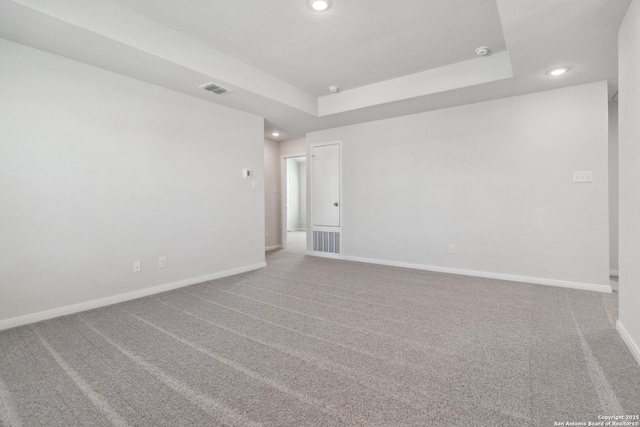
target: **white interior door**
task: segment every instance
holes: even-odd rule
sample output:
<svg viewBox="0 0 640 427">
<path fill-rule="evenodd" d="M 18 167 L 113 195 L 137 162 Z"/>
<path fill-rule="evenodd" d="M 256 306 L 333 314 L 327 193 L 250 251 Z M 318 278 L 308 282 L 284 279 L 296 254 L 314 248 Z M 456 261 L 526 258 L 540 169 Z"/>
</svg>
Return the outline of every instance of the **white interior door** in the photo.
<svg viewBox="0 0 640 427">
<path fill-rule="evenodd" d="M 312 180 L 312 223 L 316 226 L 325 226 L 340 227 L 340 148 L 339 144 L 330 144 L 332 145 L 316 146 L 312 148 L 313 173 Z"/>
</svg>

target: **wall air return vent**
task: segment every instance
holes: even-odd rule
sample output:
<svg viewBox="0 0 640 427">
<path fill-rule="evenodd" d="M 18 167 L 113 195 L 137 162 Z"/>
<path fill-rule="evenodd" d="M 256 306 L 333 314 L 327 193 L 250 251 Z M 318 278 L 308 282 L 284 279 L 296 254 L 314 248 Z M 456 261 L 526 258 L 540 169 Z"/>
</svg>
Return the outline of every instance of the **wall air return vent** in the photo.
<svg viewBox="0 0 640 427">
<path fill-rule="evenodd" d="M 211 82 L 210 82 L 200 86 L 200 87 L 206 90 L 214 93 L 218 95 L 225 95 L 234 92 L 231 90 L 218 85 Z"/>
<path fill-rule="evenodd" d="M 336 254 L 340 254 L 340 231 L 313 230 L 313 251 L 318 252 L 324 252 Z"/>
</svg>

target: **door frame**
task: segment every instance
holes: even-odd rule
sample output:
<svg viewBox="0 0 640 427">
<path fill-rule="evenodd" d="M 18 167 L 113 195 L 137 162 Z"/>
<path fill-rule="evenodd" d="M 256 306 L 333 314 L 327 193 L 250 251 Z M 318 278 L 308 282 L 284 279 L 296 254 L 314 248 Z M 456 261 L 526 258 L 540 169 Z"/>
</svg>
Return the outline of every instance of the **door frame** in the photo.
<svg viewBox="0 0 640 427">
<path fill-rule="evenodd" d="M 305 157 L 307 161 L 307 185 L 308 181 L 309 155 L 306 153 L 301 153 L 297 154 L 289 154 L 285 156 L 281 156 L 280 182 L 281 194 L 281 246 L 284 250 L 287 246 L 287 213 L 286 198 L 288 190 L 287 171 L 286 164 L 288 159 L 303 157 Z M 304 191 L 307 193 L 307 204 L 308 202 L 308 184 Z"/>
<path fill-rule="evenodd" d="M 313 189 L 313 148 L 323 146 L 338 145 L 339 149 L 339 208 L 339 227 L 327 227 L 339 229 L 341 236 L 344 223 L 343 217 L 344 213 L 343 194 L 343 140 L 337 140 L 334 141 L 310 143 L 309 148 L 309 156 L 307 162 L 307 253 L 314 255 L 319 252 L 313 252 L 312 240 L 313 236 L 313 230 L 315 226 L 313 222 L 313 204 L 314 200 Z"/>
</svg>

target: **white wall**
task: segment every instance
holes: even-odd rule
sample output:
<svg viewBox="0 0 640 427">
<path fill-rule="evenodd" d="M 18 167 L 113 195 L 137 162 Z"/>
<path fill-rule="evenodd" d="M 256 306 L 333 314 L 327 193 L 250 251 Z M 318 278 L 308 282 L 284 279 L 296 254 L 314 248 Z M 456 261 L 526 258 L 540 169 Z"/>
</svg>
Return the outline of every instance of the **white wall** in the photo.
<svg viewBox="0 0 640 427">
<path fill-rule="evenodd" d="M 306 138 L 302 138 L 298 139 L 294 139 L 280 142 L 280 157 L 291 157 L 296 156 L 305 155 L 307 150 Z"/>
<path fill-rule="evenodd" d="M 614 272 L 618 270 L 618 176 L 619 172 L 618 161 L 618 102 L 609 102 L 609 146 L 608 155 L 609 161 L 608 165 L 609 169 L 609 221 L 610 251 L 610 269 Z"/>
<path fill-rule="evenodd" d="M 280 184 L 280 167 L 279 142 L 265 139 L 264 146 L 264 160 L 265 176 L 264 180 L 265 204 L 265 247 L 272 247 L 280 245 L 281 235 Z"/>
<path fill-rule="evenodd" d="M 342 140 L 343 145 L 343 255 L 355 257 L 558 280 L 608 286 L 609 258 L 608 250 L 607 93 L 606 81 L 589 84 L 306 134 L 308 144 Z M 572 184 L 572 171 L 593 170 L 593 184 Z M 447 252 L 448 243 L 457 245 L 454 255 Z"/>
<path fill-rule="evenodd" d="M 257 180 L 263 178 L 263 119 L 27 47 L 0 39 L 0 201 L 0 226 L 2 230 L 0 242 L 0 320 L 21 316 L 222 272 L 259 266 L 264 263 L 264 193 L 251 187 L 251 179 L 242 178 L 242 168 L 252 169 Z M 131 262 L 142 260 L 142 272 L 133 274 Z M 167 256 L 168 268 L 158 269 L 158 256 Z"/>
<path fill-rule="evenodd" d="M 633 0 L 619 30 L 619 156 L 620 179 L 619 186 L 619 270 L 620 274 L 619 293 L 619 324 L 626 333 L 627 342 L 640 363 L 640 215 L 640 119 L 640 81 L 638 77 L 640 73 L 640 0 Z"/>
</svg>

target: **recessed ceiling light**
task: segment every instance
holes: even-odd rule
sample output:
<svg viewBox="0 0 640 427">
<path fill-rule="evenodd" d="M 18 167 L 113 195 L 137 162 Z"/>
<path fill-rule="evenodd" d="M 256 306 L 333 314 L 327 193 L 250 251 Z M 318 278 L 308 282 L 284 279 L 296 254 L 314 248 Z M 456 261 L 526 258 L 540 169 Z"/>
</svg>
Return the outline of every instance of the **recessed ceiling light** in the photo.
<svg viewBox="0 0 640 427">
<path fill-rule="evenodd" d="M 562 67 L 560 67 L 549 70 L 546 74 L 553 76 L 559 76 L 569 71 L 570 67 L 566 66 Z"/>
<path fill-rule="evenodd" d="M 316 11 L 322 11 L 326 10 L 329 6 L 329 1 L 327 0 L 309 0 L 309 4 L 312 9 Z"/>
<path fill-rule="evenodd" d="M 279 137 L 280 135 L 280 133 L 276 131 L 275 131 L 270 134 L 274 137 Z"/>
</svg>

